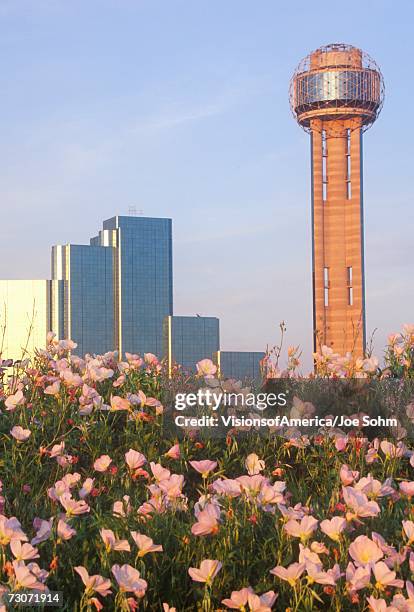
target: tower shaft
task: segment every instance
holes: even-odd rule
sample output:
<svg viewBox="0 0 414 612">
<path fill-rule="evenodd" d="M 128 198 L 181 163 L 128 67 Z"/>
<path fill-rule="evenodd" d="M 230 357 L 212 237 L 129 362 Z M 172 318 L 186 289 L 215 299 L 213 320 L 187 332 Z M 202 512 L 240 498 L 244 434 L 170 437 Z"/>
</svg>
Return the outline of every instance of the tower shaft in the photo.
<svg viewBox="0 0 414 612">
<path fill-rule="evenodd" d="M 316 49 L 300 62 L 290 82 L 290 103 L 295 119 L 311 136 L 312 164 L 312 231 L 314 351 L 318 353 L 324 344 L 338 354 L 351 353 L 354 359 L 363 356 L 366 347 L 363 214 L 362 179 L 362 133 L 374 123 L 380 113 L 384 100 L 384 81 L 378 65 L 363 51 L 349 44 L 333 43 Z"/>
<path fill-rule="evenodd" d="M 314 346 L 316 351 L 324 344 L 341 354 L 351 352 L 356 356 L 362 356 L 365 348 L 365 318 L 362 177 L 362 132 L 360 119 L 354 117 L 334 120 L 312 119 L 310 123 L 312 151 L 313 280 L 314 334 Z"/>
</svg>

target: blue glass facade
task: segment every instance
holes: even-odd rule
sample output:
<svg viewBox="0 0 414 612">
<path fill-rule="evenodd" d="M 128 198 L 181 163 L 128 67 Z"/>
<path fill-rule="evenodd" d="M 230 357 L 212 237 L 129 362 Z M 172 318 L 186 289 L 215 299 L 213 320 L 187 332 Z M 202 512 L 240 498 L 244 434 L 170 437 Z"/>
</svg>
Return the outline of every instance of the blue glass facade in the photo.
<svg viewBox="0 0 414 612">
<path fill-rule="evenodd" d="M 161 357 L 163 348 L 162 331 L 164 318 L 173 312 L 172 253 L 172 219 L 125 216 L 116 216 L 104 222 L 102 231 L 97 238 L 92 239 L 91 244 L 97 243 L 116 246 L 115 281 L 115 295 L 117 315 L 117 344 L 121 353 L 129 352 L 143 354 L 149 352 Z"/>
<path fill-rule="evenodd" d="M 116 216 L 104 222 L 102 231 L 90 240 L 90 245 L 75 245 L 55 246 L 52 250 L 52 280 L 62 280 L 64 286 L 55 284 L 52 293 L 54 329 L 60 337 L 73 338 L 78 344 L 77 353 L 100 353 L 116 349 L 121 355 L 127 352 L 143 354 L 152 353 L 162 357 L 162 328 L 164 318 L 172 313 L 172 219 L 123 216 Z"/>
<path fill-rule="evenodd" d="M 231 378 L 239 380 L 248 380 L 252 381 L 261 378 L 261 373 L 260 362 L 265 356 L 265 352 L 233 351 L 218 351 L 214 356 L 214 361 L 219 367 L 220 375 L 224 378 Z"/>
<path fill-rule="evenodd" d="M 163 330 L 164 342 L 164 355 L 170 364 L 175 363 L 180 364 L 185 370 L 195 370 L 196 363 L 204 358 L 208 358 L 212 359 L 214 353 L 219 350 L 220 343 L 219 334 L 219 319 L 214 317 L 171 316 L 165 318 Z"/>
<path fill-rule="evenodd" d="M 115 313 L 114 286 L 114 249 L 106 247 L 81 245 L 52 246 L 52 279 L 63 283 L 52 283 L 52 303 L 55 304 L 54 311 L 60 316 L 63 301 L 63 327 L 61 337 L 70 338 L 76 342 L 78 346 L 75 352 L 80 355 L 104 353 L 115 349 L 114 332 Z"/>
</svg>

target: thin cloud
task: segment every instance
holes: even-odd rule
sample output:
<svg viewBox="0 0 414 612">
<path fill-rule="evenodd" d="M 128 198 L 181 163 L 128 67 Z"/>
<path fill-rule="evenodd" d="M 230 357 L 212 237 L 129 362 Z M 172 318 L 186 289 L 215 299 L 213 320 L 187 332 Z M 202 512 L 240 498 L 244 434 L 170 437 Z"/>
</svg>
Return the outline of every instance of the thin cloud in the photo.
<svg viewBox="0 0 414 612">
<path fill-rule="evenodd" d="M 215 105 L 209 105 L 192 110 L 182 112 L 175 115 L 154 117 L 144 121 L 135 127 L 134 131 L 164 130 L 206 119 L 212 117 L 220 115 L 229 110 L 230 106 L 217 104 Z"/>
<path fill-rule="evenodd" d="M 183 109 L 179 109 L 174 113 L 167 112 L 144 118 L 135 126 L 135 131 L 166 130 L 182 125 L 189 124 L 225 114 L 241 103 L 253 96 L 262 93 L 268 88 L 271 83 L 271 78 L 266 75 L 261 77 L 245 78 L 234 83 L 222 91 L 217 93 L 213 100 L 204 102 L 201 104 L 188 107 Z M 171 100 L 171 104 L 175 103 Z"/>
</svg>

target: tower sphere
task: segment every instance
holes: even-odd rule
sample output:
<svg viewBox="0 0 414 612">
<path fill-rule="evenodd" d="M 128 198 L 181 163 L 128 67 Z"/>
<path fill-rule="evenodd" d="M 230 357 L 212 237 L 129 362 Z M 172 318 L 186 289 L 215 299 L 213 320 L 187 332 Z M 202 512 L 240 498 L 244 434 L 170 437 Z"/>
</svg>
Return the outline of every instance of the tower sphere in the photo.
<svg viewBox="0 0 414 612">
<path fill-rule="evenodd" d="M 367 53 L 353 46 L 345 44 L 329 44 L 312 52 L 299 63 L 290 82 L 290 106 L 295 119 L 308 133 L 322 123 L 312 119 L 327 121 L 355 118 L 355 128 L 369 129 L 378 116 L 384 103 L 384 80 L 378 65 Z"/>
</svg>

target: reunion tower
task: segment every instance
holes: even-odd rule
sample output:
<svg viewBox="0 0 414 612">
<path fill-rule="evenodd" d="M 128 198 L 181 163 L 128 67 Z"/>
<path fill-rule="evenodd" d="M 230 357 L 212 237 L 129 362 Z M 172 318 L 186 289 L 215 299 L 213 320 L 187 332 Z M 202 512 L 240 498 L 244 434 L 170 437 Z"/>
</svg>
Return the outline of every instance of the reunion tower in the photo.
<svg viewBox="0 0 414 612">
<path fill-rule="evenodd" d="M 360 49 L 344 44 L 331 44 L 315 50 L 301 62 L 295 72 L 290 85 L 290 104 L 296 120 L 311 136 L 313 302 L 314 349 L 324 344 L 339 353 L 352 352 L 356 357 L 364 355 L 366 336 L 365 315 L 362 162 L 362 134 L 376 119 L 382 107 L 384 96 L 383 77 L 376 63 Z"/>
</svg>

